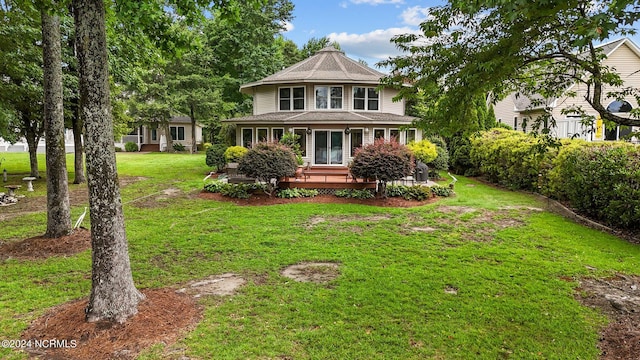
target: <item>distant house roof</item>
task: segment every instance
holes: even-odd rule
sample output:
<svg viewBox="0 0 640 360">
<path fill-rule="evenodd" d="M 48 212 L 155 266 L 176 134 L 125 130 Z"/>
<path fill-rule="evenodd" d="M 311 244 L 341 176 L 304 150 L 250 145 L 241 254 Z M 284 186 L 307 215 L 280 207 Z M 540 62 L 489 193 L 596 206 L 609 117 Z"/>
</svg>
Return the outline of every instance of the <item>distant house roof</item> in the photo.
<svg viewBox="0 0 640 360">
<path fill-rule="evenodd" d="M 289 83 L 361 83 L 378 85 L 384 74 L 349 58 L 342 51 L 330 46 L 319 51 L 312 56 L 306 59 L 267 77 L 255 82 L 245 84 L 240 87 L 241 92 L 251 94 L 250 88 L 262 85 L 284 84 Z"/>
<path fill-rule="evenodd" d="M 343 124 L 347 123 L 351 125 L 384 124 L 395 123 L 399 125 L 409 125 L 417 118 L 413 117 L 387 113 L 373 112 L 333 111 L 301 111 L 297 112 L 275 112 L 257 115 L 248 116 L 223 120 L 223 122 L 231 122 L 239 124 L 245 123 L 246 124 L 257 122 L 264 124 L 296 124 L 300 123 L 309 124 L 319 123 L 326 124 L 336 123 Z"/>
</svg>

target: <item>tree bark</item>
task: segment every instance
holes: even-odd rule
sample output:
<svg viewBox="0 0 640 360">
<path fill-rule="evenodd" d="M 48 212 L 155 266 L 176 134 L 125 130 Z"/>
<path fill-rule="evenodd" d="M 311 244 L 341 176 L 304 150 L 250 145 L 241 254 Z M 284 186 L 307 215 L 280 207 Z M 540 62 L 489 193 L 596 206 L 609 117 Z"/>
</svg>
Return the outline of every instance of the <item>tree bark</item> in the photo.
<svg viewBox="0 0 640 360">
<path fill-rule="evenodd" d="M 22 113 L 22 117 L 24 136 L 27 142 L 28 146 L 29 155 L 30 163 L 30 176 L 33 177 L 40 178 L 38 167 L 37 150 L 38 143 L 40 138 L 39 130 L 37 129 L 38 125 L 32 122 L 31 117 L 29 113 Z"/>
<path fill-rule="evenodd" d="M 194 103 L 190 104 L 191 127 L 191 154 L 193 154 L 197 152 L 196 138 L 196 125 L 194 104 L 192 104 Z"/>
<path fill-rule="evenodd" d="M 84 149 L 82 139 L 82 121 L 78 112 L 79 106 L 78 104 L 74 104 L 76 112 L 72 118 L 72 128 L 74 139 L 74 171 L 75 175 L 73 184 L 80 184 L 86 182 L 86 179 L 84 171 Z"/>
<path fill-rule="evenodd" d="M 68 184 L 68 176 L 66 168 L 66 158 L 64 134 L 62 69 L 60 34 L 60 20 L 58 16 L 48 14 L 46 9 L 41 9 L 43 49 L 44 98 L 44 120 L 46 151 L 47 197 L 47 230 L 44 236 L 54 238 L 68 235 L 72 229 L 71 223 Z"/>
<path fill-rule="evenodd" d="M 115 153 L 113 142 L 113 122 L 110 105 L 105 23 L 105 7 L 103 0 L 73 0 L 79 65 L 81 117 L 85 124 L 85 145 L 92 239 L 92 287 L 88 306 L 86 310 L 86 319 L 90 322 L 106 320 L 122 323 L 131 316 L 137 314 L 137 305 L 144 297 L 135 287 L 131 272 L 121 198 L 119 190 Z"/>
</svg>

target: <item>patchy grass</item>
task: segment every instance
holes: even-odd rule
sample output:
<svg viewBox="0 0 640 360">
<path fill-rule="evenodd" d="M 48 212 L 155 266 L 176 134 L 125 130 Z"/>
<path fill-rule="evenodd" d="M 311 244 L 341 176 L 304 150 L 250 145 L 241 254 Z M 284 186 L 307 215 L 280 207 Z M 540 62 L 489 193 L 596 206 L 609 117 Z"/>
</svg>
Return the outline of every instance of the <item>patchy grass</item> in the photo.
<svg viewBox="0 0 640 360">
<path fill-rule="evenodd" d="M 195 198 L 207 170 L 203 155 L 118 153 L 119 176 L 139 178 L 122 188 L 133 275 L 139 288 L 178 287 L 195 280 L 233 271 L 249 281 L 235 296 L 202 299 L 206 311 L 202 322 L 173 347 L 154 346 L 140 356 L 148 360 L 183 355 L 194 358 L 242 359 L 398 359 L 598 358 L 598 332 L 605 323 L 604 316 L 574 300 L 575 278 L 640 273 L 640 248 L 622 240 L 576 224 L 543 210 L 546 205 L 525 194 L 497 189 L 460 177 L 456 185 L 457 196 L 417 208 L 380 208 L 362 205 L 304 203 L 252 208 Z M 0 263 L 0 339 L 16 339 L 32 320 L 52 306 L 89 295 L 91 255 L 89 251 L 75 256 L 35 261 L 10 260 Z M 339 276 L 327 283 L 294 282 L 280 274 L 285 267 L 308 262 L 340 263 Z M 0 241 L 12 241 L 44 231 L 45 214 L 33 214 L 0 221 Z M 157 206 L 136 206 L 140 198 L 153 199 L 169 188 L 182 190 L 179 194 L 159 200 Z M 19 171 L 27 156 L 6 162 L 8 172 Z M 26 354 L 0 348 L 1 358 L 26 358 Z"/>
</svg>

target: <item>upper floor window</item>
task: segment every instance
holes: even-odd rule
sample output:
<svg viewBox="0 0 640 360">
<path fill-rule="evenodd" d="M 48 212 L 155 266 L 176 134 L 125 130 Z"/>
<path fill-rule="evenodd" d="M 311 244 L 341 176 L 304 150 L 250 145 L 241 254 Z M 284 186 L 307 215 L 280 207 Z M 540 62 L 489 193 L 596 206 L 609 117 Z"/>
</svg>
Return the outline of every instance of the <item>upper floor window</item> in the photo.
<svg viewBox="0 0 640 360">
<path fill-rule="evenodd" d="M 315 86 L 315 99 L 316 109 L 342 109 L 343 95 L 343 88 L 340 86 Z"/>
<path fill-rule="evenodd" d="M 299 110 L 304 110 L 305 106 L 305 87 L 283 87 L 279 89 L 279 107 L 280 111 Z"/>
<path fill-rule="evenodd" d="M 617 100 L 610 103 L 607 108 L 607 111 L 615 113 L 625 113 L 629 112 L 633 109 L 632 105 L 628 102 L 624 100 L 621 101 Z"/>
<path fill-rule="evenodd" d="M 353 87 L 353 110 L 379 110 L 379 95 L 375 88 L 371 87 L 367 88 L 363 87 Z"/>
</svg>

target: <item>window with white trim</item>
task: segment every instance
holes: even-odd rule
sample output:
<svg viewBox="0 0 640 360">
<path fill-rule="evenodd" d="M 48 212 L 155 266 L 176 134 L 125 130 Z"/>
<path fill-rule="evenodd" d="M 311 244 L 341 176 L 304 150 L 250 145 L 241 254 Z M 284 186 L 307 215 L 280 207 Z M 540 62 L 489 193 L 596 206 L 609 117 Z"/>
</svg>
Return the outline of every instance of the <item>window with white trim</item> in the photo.
<svg viewBox="0 0 640 360">
<path fill-rule="evenodd" d="M 242 141 L 241 146 L 248 148 L 252 148 L 251 147 L 253 143 L 253 128 L 243 128 L 242 130 L 241 143 Z"/>
<path fill-rule="evenodd" d="M 284 128 L 272 128 L 272 140 L 275 141 L 279 141 L 282 137 L 284 134 Z"/>
<path fill-rule="evenodd" d="M 280 87 L 279 90 L 279 111 L 304 110 L 305 108 L 305 87 Z"/>
<path fill-rule="evenodd" d="M 385 129 L 374 129 L 374 140 L 380 139 L 380 138 L 384 139 L 385 137 Z"/>
<path fill-rule="evenodd" d="M 407 129 L 405 135 L 405 144 L 410 144 L 410 143 L 415 141 L 416 139 L 416 129 Z"/>
<path fill-rule="evenodd" d="M 352 157 L 354 156 L 357 149 L 362 147 L 364 138 L 363 135 L 363 129 L 351 129 L 349 136 L 350 136 L 350 156 Z"/>
<path fill-rule="evenodd" d="M 353 87 L 353 110 L 364 110 L 375 111 L 379 110 L 379 95 L 375 88 L 371 87 Z"/>
<path fill-rule="evenodd" d="M 342 86 L 315 86 L 315 109 L 343 109 L 343 90 Z"/>
<path fill-rule="evenodd" d="M 298 135 L 297 141 L 300 147 L 301 154 L 303 157 L 306 156 L 307 152 L 307 129 L 300 128 L 296 128 L 295 130 L 294 128 L 294 134 Z"/>
<path fill-rule="evenodd" d="M 181 141 L 185 140 L 185 127 L 183 126 L 171 126 L 170 128 L 170 132 L 172 139 L 173 140 L 177 140 Z"/>
<path fill-rule="evenodd" d="M 260 142 L 265 142 L 269 140 L 268 135 L 268 129 L 266 128 L 258 128 L 257 131 L 257 141 Z"/>
<path fill-rule="evenodd" d="M 400 143 L 401 141 L 400 137 L 400 133 L 398 129 L 390 129 L 389 132 L 389 140 L 394 139 L 395 139 L 396 142 Z"/>
</svg>

